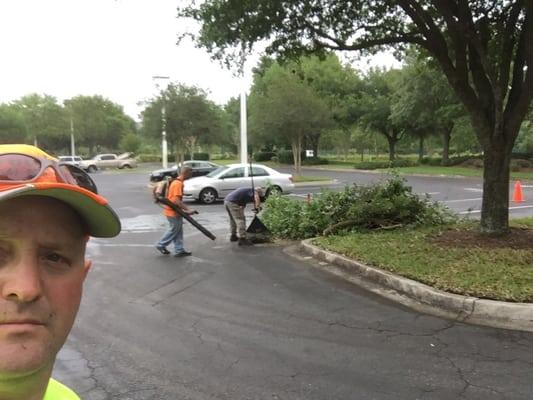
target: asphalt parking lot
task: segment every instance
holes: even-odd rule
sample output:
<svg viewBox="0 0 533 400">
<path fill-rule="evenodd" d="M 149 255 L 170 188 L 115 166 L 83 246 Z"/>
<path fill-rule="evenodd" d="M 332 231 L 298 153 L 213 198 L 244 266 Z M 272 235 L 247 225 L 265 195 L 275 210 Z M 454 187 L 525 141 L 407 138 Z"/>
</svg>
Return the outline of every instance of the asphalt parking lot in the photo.
<svg viewBox="0 0 533 400">
<path fill-rule="evenodd" d="M 159 255 L 152 246 L 167 226 L 158 207 L 152 202 L 147 183 L 147 174 L 141 171 L 95 173 L 100 192 L 111 200 L 123 223 L 123 233 L 115 239 L 92 239 L 87 252 L 95 263 L 89 275 L 78 320 L 66 346 L 59 355 L 54 375 L 76 390 L 84 400 L 123 399 L 339 399 L 383 400 L 414 399 L 530 399 L 533 388 L 533 334 L 473 326 L 421 314 L 397 305 L 323 272 L 313 259 L 293 257 L 284 245 L 270 245 L 242 248 L 228 241 L 227 218 L 221 202 L 211 206 L 195 205 L 200 212 L 197 218 L 217 235 L 217 241 L 211 241 L 189 226 L 185 226 L 185 243 L 194 256 L 180 259 Z M 475 183 L 460 181 L 467 184 L 441 193 L 450 199 Z"/>
</svg>

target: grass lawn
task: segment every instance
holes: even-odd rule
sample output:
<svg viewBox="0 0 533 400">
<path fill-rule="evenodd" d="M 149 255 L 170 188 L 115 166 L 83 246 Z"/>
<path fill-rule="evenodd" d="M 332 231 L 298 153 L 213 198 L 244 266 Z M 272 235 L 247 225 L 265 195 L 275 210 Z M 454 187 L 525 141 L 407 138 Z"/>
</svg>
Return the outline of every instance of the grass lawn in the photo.
<svg viewBox="0 0 533 400">
<path fill-rule="evenodd" d="M 225 165 L 237 163 L 240 163 L 240 160 L 236 159 L 212 159 L 211 162 L 221 165 Z"/>
<path fill-rule="evenodd" d="M 449 229 L 437 228 L 429 228 L 414 230 L 383 231 L 370 233 L 353 233 L 342 236 L 323 237 L 315 239 L 314 243 L 321 247 L 347 256 L 362 262 L 435 287 L 449 292 L 489 299 L 518 302 L 533 302 L 533 242 L 533 218 L 512 221 L 514 228 L 512 237 L 497 239 L 482 237 L 476 232 L 474 222 L 464 223 Z"/>
<path fill-rule="evenodd" d="M 395 168 L 394 170 L 402 174 L 414 174 L 437 175 L 456 176 L 479 177 L 483 177 L 483 170 L 474 168 L 460 167 L 453 166 L 449 167 L 437 166 L 418 166 L 414 167 L 409 167 Z M 533 180 L 533 172 L 511 172 L 511 179 Z M 388 171 L 383 169 L 379 171 Z"/>
<path fill-rule="evenodd" d="M 422 166 L 395 168 L 393 169 L 401 174 L 415 174 L 434 175 L 455 176 L 478 177 L 482 177 L 483 173 L 482 169 L 455 166 L 448 167 L 421 165 Z M 310 166 L 302 166 L 305 167 L 312 168 L 329 169 L 333 170 L 338 169 L 351 169 L 357 171 L 354 167 L 354 163 L 359 161 L 354 159 L 355 160 L 344 161 L 336 159 L 330 159 L 329 164 Z M 533 171 L 529 171 L 525 172 L 511 172 L 511 179 L 529 180 L 533 180 Z M 213 162 L 221 165 L 225 165 L 235 163 L 239 163 L 240 161 L 236 159 L 231 159 L 229 160 L 212 160 Z M 270 161 L 266 162 L 260 162 L 275 169 L 281 166 L 287 167 L 293 165 L 275 163 Z M 390 171 L 387 169 L 379 169 L 375 171 L 385 172 Z"/>
</svg>

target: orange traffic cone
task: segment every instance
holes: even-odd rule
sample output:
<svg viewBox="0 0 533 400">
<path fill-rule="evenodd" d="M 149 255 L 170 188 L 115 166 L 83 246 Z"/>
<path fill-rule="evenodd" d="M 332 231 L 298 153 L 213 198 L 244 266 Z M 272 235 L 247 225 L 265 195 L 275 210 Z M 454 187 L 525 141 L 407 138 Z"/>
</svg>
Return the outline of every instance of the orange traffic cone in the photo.
<svg viewBox="0 0 533 400">
<path fill-rule="evenodd" d="M 516 181 L 514 188 L 514 192 L 512 201 L 515 202 L 523 202 L 524 200 L 522 192 L 522 187 L 520 181 Z"/>
</svg>

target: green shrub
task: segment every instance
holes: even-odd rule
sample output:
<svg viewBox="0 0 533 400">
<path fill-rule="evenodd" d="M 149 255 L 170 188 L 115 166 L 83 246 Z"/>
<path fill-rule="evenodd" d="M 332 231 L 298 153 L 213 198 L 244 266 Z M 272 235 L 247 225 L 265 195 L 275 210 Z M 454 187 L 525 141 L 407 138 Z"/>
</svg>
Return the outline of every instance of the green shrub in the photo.
<svg viewBox="0 0 533 400">
<path fill-rule="evenodd" d="M 305 233 L 299 230 L 302 213 L 302 209 L 305 205 L 305 203 L 296 201 L 286 197 L 273 194 L 267 198 L 265 205 L 265 211 L 263 215 L 263 218 L 266 225 L 275 235 L 282 238 L 297 239 L 304 237 L 312 237 L 310 236 L 305 236 Z"/>
<path fill-rule="evenodd" d="M 317 157 L 310 157 L 302 160 L 302 165 L 322 165 L 329 164 L 329 160 L 325 158 Z"/>
<path fill-rule="evenodd" d="M 292 164 L 294 161 L 293 155 L 291 150 L 279 150 L 276 155 L 279 163 L 286 164 Z"/>
<path fill-rule="evenodd" d="M 146 162 L 161 162 L 161 155 L 157 154 L 138 154 L 136 157 L 137 161 L 141 163 Z"/>
<path fill-rule="evenodd" d="M 479 168 L 480 169 L 484 167 L 484 164 L 482 159 L 472 158 L 461 163 L 460 165 L 464 166 L 469 167 Z"/>
<path fill-rule="evenodd" d="M 354 166 L 355 169 L 371 170 L 380 169 L 406 167 L 416 166 L 417 164 L 416 162 L 411 160 L 405 159 L 397 159 L 393 161 L 365 161 L 356 163 Z"/>
<path fill-rule="evenodd" d="M 209 153 L 204 153 L 201 152 L 197 153 L 193 153 L 192 159 L 190 155 L 191 154 L 185 154 L 184 157 L 185 160 L 191 160 L 189 159 L 198 160 L 203 160 L 207 161 L 211 159 L 210 158 Z"/>
<path fill-rule="evenodd" d="M 255 162 L 270 161 L 276 154 L 275 152 L 267 151 L 260 151 L 255 153 L 254 153 L 253 157 Z"/>
<path fill-rule="evenodd" d="M 478 160 L 482 160 L 482 155 L 465 155 L 463 156 L 455 156 L 449 157 L 448 162 L 445 166 L 450 166 L 465 165 L 474 166 L 479 164 Z M 433 166 L 442 166 L 442 157 L 424 157 L 420 162 L 421 164 Z"/>
<path fill-rule="evenodd" d="M 511 156 L 512 159 L 525 159 L 529 160 L 533 159 L 533 153 L 523 152 L 513 152 Z"/>
<path fill-rule="evenodd" d="M 512 159 L 510 163 L 511 171 L 515 167 L 518 172 L 520 169 L 529 168 L 530 168 L 532 164 L 531 161 L 530 161 L 526 159 Z"/>
<path fill-rule="evenodd" d="M 328 229 L 337 232 L 341 231 L 366 230 L 417 225 L 440 225 L 453 222 L 455 218 L 451 213 L 440 206 L 414 194 L 402 178 L 396 176 L 386 181 L 366 186 L 349 186 L 340 192 L 325 192 L 308 203 L 274 195 L 270 196 L 266 202 L 263 218 L 265 223 L 275 236 L 292 239 L 301 239 L 321 235 Z"/>
</svg>

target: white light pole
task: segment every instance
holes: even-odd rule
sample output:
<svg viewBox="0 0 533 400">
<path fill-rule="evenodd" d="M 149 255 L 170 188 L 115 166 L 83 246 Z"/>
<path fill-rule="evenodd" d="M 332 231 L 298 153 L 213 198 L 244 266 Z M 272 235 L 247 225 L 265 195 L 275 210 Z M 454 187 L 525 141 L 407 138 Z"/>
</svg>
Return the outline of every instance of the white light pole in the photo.
<svg viewBox="0 0 533 400">
<path fill-rule="evenodd" d="M 245 164 L 248 162 L 247 145 L 247 121 L 246 98 L 246 94 L 244 86 L 241 91 L 240 100 L 240 150 L 240 155 L 241 163 Z"/>
<path fill-rule="evenodd" d="M 74 156 L 75 156 L 75 147 L 74 130 L 73 119 L 71 116 L 70 120 L 70 124 L 71 142 L 71 155 Z"/>
<path fill-rule="evenodd" d="M 166 120 L 165 101 L 163 95 L 162 100 L 162 167 L 167 169 L 168 165 L 168 152 L 166 136 Z M 152 76 L 152 78 L 155 82 L 157 90 L 159 88 L 159 84 L 156 82 L 159 80 L 167 80 L 171 79 L 167 76 Z"/>
</svg>

